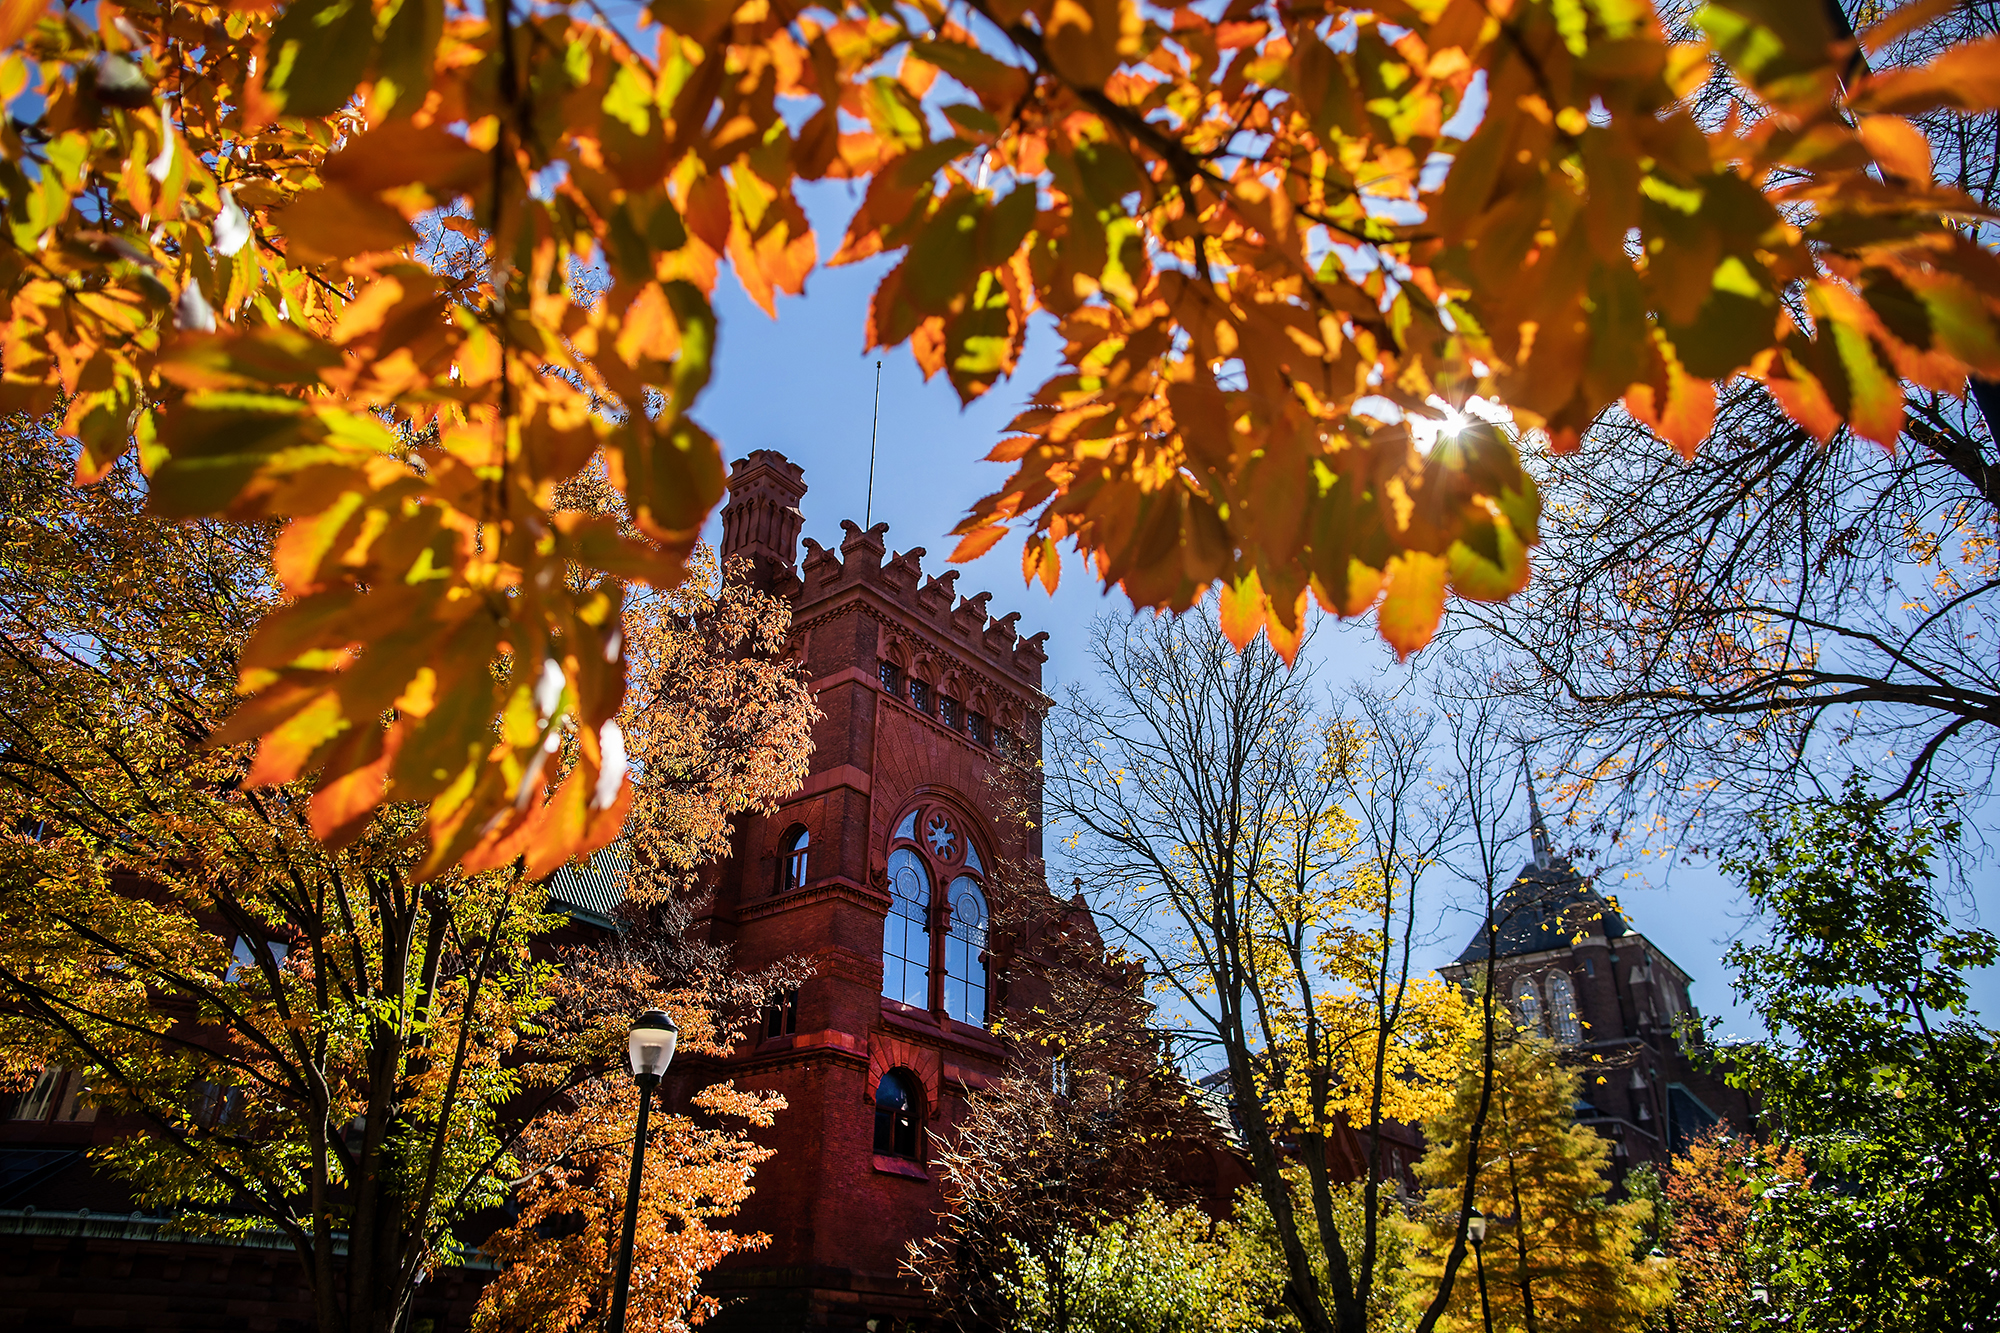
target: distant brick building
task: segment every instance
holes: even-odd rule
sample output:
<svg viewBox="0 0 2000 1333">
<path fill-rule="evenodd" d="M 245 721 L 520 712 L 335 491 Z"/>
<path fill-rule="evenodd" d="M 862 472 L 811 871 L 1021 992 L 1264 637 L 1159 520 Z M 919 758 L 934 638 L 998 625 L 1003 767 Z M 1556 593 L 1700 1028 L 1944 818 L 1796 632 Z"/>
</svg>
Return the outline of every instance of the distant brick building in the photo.
<svg viewBox="0 0 2000 1333">
<path fill-rule="evenodd" d="M 1723 1119 L 1748 1130 L 1752 1111 L 1744 1094 L 1693 1067 L 1674 1032 L 1679 1019 L 1699 1017 L 1690 996 L 1688 974 L 1641 934 L 1572 864 L 1553 855 L 1539 808 L 1531 792 L 1533 857 L 1496 902 L 1492 931 L 1481 929 L 1443 975 L 1468 987 L 1483 979 L 1491 938 L 1497 996 L 1521 1024 L 1554 1039 L 1585 1074 L 1575 1115 L 1611 1140 L 1615 1177 L 1639 1162 L 1663 1163 L 1691 1137 Z"/>
</svg>

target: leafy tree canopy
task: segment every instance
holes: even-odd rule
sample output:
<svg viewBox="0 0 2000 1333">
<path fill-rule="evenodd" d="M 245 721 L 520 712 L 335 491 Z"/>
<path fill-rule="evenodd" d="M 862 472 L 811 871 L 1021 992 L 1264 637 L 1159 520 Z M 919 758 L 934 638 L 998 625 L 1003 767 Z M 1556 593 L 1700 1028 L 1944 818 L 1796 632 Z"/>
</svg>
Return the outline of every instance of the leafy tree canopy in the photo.
<svg viewBox="0 0 2000 1333">
<path fill-rule="evenodd" d="M 1476 1149 L 1482 1154 L 1474 1204 L 1490 1221 L 1481 1257 L 1494 1329 L 1591 1332 L 1638 1331 L 1671 1294 L 1666 1268 L 1635 1256 L 1651 1207 L 1642 1202 L 1607 1203 L 1610 1141 L 1573 1121 L 1580 1075 L 1562 1064 L 1557 1049 L 1545 1040 L 1524 1036 L 1506 1041 L 1493 1052 L 1491 1109 Z M 1480 1101 L 1484 1072 L 1478 1044 L 1473 1044 L 1452 1105 L 1424 1126 L 1429 1147 L 1416 1172 L 1427 1192 L 1419 1216 L 1404 1227 L 1414 1246 L 1412 1269 L 1421 1280 L 1438 1275 L 1457 1235 L 1471 1126 Z M 1438 1327 L 1470 1333 L 1486 1327 L 1479 1284 L 1461 1271 Z M 1419 1283 L 1413 1305 L 1427 1297 Z"/>
<path fill-rule="evenodd" d="M 1783 1236 L 1776 1294 L 1794 1309 L 1801 1330 L 1990 1328 L 2000 1316 L 2000 1287 L 1992 1281 L 1993 1255 L 2000 1242 L 2000 1039 L 1968 1009 L 1967 971 L 2000 959 L 2000 940 L 1988 931 L 1955 925 L 1939 907 L 1931 879 L 1931 859 L 1961 836 L 1957 823 L 1941 817 L 1899 826 L 1855 779 L 1839 799 L 1769 815 L 1724 865 L 1743 882 L 1769 938 L 1733 946 L 1725 960 L 1735 973 L 1734 987 L 1766 1023 L 1771 1040 L 1727 1052 L 1731 1081 L 1761 1094 L 1764 1114 L 1812 1163 L 1819 1187 L 1764 1195 Z"/>
<path fill-rule="evenodd" d="M 313 775 L 324 826 L 343 830 L 384 800 L 427 806 L 421 877 L 494 868 L 525 852 L 535 873 L 616 834 L 627 798 L 619 587 L 565 569 L 672 582 L 724 485 L 718 447 L 692 416 L 716 349 L 710 293 L 723 261 L 768 309 L 820 261 L 794 186 L 830 176 L 865 183 L 865 198 L 830 263 L 902 254 L 875 294 L 866 333 L 975 397 L 1015 369 L 1032 312 L 1057 319 L 1064 361 L 994 453 L 1016 470 L 963 524 L 965 558 L 1026 525 L 1026 573 L 1054 583 L 1065 540 L 1141 605 L 1184 609 L 1219 584 L 1235 640 L 1264 628 L 1291 655 L 1310 600 L 1344 616 L 1371 610 L 1399 652 L 1428 640 L 1447 594 L 1498 599 L 1523 587 L 1540 504 L 1510 438 L 1461 412 L 1480 398 L 1565 447 L 1613 401 L 1686 452 L 1707 433 L 1719 379 L 1751 374 L 1812 434 L 1897 438 L 1906 382 L 1960 394 L 1968 371 L 2000 376 L 1994 258 L 1953 226 L 1978 207 L 1931 178 L 1931 147 L 1906 116 L 1986 110 L 2000 100 L 2000 38 L 1946 47 L 1921 66 L 1870 74 L 1816 4 L 1720 0 L 1677 36 L 1640 0 L 1388 0 L 1371 8 L 1232 0 L 1217 12 L 1106 0 L 808 6 L 789 0 L 654 0 L 635 39 L 581 6 L 520 0 L 301 0 L 283 5 L 48 2 L 5 8 L 0 84 L 26 113 L 0 127 L 1 273 L 11 304 L 0 411 L 47 410 L 62 393 L 84 480 L 136 447 L 159 513 L 283 520 L 274 560 L 285 602 L 264 616 L 240 663 L 241 705 L 223 739 L 259 741 L 253 786 Z M 633 526 L 552 507 L 555 489 L 601 450 Z M 1705 122 L 1687 99 L 1713 75 L 1741 89 L 1733 115 Z M 1861 39 L 1873 48 L 1941 10 L 1921 2 L 1894 11 Z M 539 757 L 565 743 L 578 760 L 551 793 Z"/>
</svg>

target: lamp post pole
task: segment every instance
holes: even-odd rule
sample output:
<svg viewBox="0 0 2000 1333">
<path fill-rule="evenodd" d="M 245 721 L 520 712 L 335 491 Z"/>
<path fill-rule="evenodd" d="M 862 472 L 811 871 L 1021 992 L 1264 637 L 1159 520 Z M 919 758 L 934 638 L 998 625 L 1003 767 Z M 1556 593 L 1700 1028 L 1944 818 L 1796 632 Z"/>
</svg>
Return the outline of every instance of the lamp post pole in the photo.
<svg viewBox="0 0 2000 1333">
<path fill-rule="evenodd" d="M 672 1057 L 677 1039 L 677 1029 L 665 1012 L 653 1009 L 636 1018 L 630 1036 L 630 1063 L 640 1094 L 636 1133 L 621 1238 L 614 1272 L 612 1298 L 606 1324 L 607 1333 L 624 1333 L 636 1228 L 637 1203 L 643 1180 L 643 1164 L 652 1094 Z"/>
<path fill-rule="evenodd" d="M 1486 1333 L 1493 1333 L 1493 1327 L 1486 1281 L 1483 1266 L 1483 1246 L 1488 1220 L 1475 1209 L 1468 1221 L 1468 1236 L 1474 1249 L 1477 1278 L 1483 1321 Z"/>
</svg>

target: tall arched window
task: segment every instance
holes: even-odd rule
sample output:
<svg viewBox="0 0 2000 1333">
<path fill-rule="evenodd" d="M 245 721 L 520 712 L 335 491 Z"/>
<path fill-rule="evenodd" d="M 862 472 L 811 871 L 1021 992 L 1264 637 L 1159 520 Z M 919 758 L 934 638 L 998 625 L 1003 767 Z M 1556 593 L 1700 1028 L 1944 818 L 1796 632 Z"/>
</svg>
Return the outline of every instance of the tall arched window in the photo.
<svg viewBox="0 0 2000 1333">
<path fill-rule="evenodd" d="M 984 1026 L 986 1017 L 987 973 L 986 951 L 987 935 L 987 908 L 977 881 L 967 873 L 952 881 L 949 894 L 950 926 L 945 941 L 945 1011 L 950 1017 L 969 1024 Z"/>
<path fill-rule="evenodd" d="M 1560 1044 L 1573 1045 L 1581 1040 L 1581 1029 L 1573 983 L 1565 972 L 1557 971 L 1551 974 L 1549 985 L 1549 1003 L 1555 1038 Z"/>
<path fill-rule="evenodd" d="M 913 1159 L 918 1157 L 918 1127 L 924 1100 L 921 1083 L 909 1069 L 897 1068 L 886 1071 L 878 1085 L 875 1101 L 874 1153 Z"/>
<path fill-rule="evenodd" d="M 925 1009 L 941 1001 L 943 1012 L 958 1021 L 984 1026 L 989 989 L 988 938 L 990 911 L 984 892 L 985 867 L 961 812 L 943 802 L 924 799 L 903 813 L 891 834 L 887 867 L 893 904 L 885 922 L 883 995 Z M 937 1002 L 929 991 L 933 974 L 941 980 Z M 937 902 L 930 896 L 933 885 L 940 891 Z"/>
<path fill-rule="evenodd" d="M 888 858 L 887 868 L 892 904 L 885 921 L 883 996 L 915 1007 L 928 1009 L 930 1002 L 930 877 L 921 856 L 909 847 L 895 849 Z"/>
<path fill-rule="evenodd" d="M 1533 979 L 1529 977 L 1521 977 L 1514 983 L 1511 1006 L 1517 1024 L 1524 1029 L 1539 1035 L 1544 1033 L 1542 1003 Z"/>
<path fill-rule="evenodd" d="M 809 851 L 809 832 L 802 825 L 792 830 L 785 841 L 781 857 L 779 891 L 784 892 L 800 888 L 807 882 Z"/>
</svg>

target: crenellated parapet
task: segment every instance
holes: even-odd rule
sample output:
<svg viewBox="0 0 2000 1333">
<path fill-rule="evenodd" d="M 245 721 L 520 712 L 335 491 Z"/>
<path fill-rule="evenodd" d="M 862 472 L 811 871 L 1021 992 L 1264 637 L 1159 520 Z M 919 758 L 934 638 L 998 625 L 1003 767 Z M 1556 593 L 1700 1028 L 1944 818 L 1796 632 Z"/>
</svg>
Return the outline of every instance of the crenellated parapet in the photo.
<svg viewBox="0 0 2000 1333">
<path fill-rule="evenodd" d="M 1018 631 L 1019 611 L 996 617 L 989 613 L 993 593 L 982 591 L 960 596 L 956 585 L 961 573 L 955 568 L 928 575 L 923 569 L 924 547 L 894 553 L 886 547 L 886 522 L 865 529 L 851 520 L 842 521 L 843 537 L 837 552 L 807 536 L 801 571 L 803 585 L 797 601 L 802 614 L 809 616 L 814 605 L 848 590 L 870 589 L 906 612 L 934 638 L 937 650 L 976 661 L 1013 685 L 1026 685 L 1039 692 L 1046 654 L 1046 632 L 1024 637 Z M 927 648 L 911 645 L 906 669 L 914 667 Z M 939 689 L 949 688 L 939 666 Z"/>
</svg>

